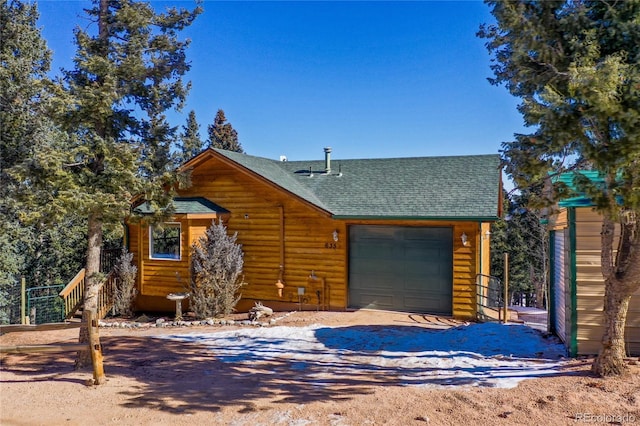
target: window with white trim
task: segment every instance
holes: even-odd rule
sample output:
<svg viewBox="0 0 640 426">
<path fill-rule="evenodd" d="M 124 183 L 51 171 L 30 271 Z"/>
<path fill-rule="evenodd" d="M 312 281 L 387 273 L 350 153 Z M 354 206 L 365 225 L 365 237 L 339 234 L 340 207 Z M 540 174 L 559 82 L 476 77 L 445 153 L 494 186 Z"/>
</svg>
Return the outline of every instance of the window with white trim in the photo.
<svg viewBox="0 0 640 426">
<path fill-rule="evenodd" d="M 181 223 L 162 223 L 164 224 L 150 226 L 150 258 L 154 259 L 181 260 Z"/>
</svg>

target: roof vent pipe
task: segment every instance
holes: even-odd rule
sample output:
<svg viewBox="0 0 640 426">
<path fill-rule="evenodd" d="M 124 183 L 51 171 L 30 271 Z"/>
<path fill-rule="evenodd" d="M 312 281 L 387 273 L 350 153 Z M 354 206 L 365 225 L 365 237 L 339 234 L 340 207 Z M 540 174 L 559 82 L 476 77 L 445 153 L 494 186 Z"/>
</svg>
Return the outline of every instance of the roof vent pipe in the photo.
<svg viewBox="0 0 640 426">
<path fill-rule="evenodd" d="M 332 151 L 331 147 L 326 147 L 324 148 L 325 156 L 325 173 L 328 174 L 331 172 L 331 151 Z"/>
</svg>

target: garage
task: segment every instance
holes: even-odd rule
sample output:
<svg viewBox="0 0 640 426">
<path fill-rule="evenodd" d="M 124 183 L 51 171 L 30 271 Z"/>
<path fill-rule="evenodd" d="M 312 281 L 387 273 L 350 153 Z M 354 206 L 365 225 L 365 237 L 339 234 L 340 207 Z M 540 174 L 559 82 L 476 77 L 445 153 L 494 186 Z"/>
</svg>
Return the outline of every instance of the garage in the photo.
<svg viewBox="0 0 640 426">
<path fill-rule="evenodd" d="M 369 308 L 410 312 L 419 312 L 452 315 L 453 263 L 453 240 L 452 229 L 447 227 L 416 227 L 356 225 L 350 227 L 349 264 L 349 308 Z"/>
</svg>

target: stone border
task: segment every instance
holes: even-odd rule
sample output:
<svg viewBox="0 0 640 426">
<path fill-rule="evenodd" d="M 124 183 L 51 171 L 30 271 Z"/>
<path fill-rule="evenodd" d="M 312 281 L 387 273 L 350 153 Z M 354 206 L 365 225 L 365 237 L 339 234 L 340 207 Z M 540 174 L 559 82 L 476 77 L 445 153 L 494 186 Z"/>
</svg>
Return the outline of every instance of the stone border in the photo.
<svg viewBox="0 0 640 426">
<path fill-rule="evenodd" d="M 260 327 L 276 325 L 278 321 L 288 317 L 298 311 L 292 311 L 278 317 L 271 318 L 266 322 L 243 320 L 221 319 L 212 319 L 188 321 L 183 320 L 179 321 L 168 320 L 164 318 L 159 318 L 152 322 L 122 321 L 112 321 L 114 322 L 99 320 L 99 327 L 106 328 L 138 329 L 157 328 L 193 327 L 204 326 L 247 326 Z"/>
</svg>

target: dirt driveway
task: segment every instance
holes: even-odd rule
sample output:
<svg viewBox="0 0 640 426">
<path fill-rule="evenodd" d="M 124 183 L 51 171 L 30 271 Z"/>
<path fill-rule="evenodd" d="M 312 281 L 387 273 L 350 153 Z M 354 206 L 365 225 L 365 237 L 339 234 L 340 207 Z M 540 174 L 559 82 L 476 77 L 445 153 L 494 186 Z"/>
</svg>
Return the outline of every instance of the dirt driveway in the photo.
<svg viewBox="0 0 640 426">
<path fill-rule="evenodd" d="M 250 363 L 222 362 L 207 346 L 158 337 L 168 334 L 216 332 L 232 328 L 211 326 L 194 328 L 140 329 L 102 328 L 100 332 L 104 350 L 107 383 L 98 387 L 85 386 L 90 371 L 73 371 L 73 357 L 67 354 L 15 355 L 3 356 L 0 365 L 0 424 L 5 425 L 109 425 L 113 424 L 132 425 L 183 424 L 212 425 L 354 425 L 378 424 L 399 425 L 460 425 L 471 421 L 479 425 L 575 424 L 588 419 L 591 423 L 640 424 L 640 367 L 631 359 L 631 376 L 621 379 L 598 380 L 589 374 L 589 359 L 565 361 L 558 375 L 523 381 L 514 389 L 454 386 L 438 389 L 410 386 L 365 374 L 332 378 L 329 385 L 321 386 L 296 364 L 280 359 Z M 370 311 L 345 313 L 321 312 L 298 312 L 281 318 L 275 326 L 304 326 L 322 324 L 327 326 L 368 325 L 408 326 L 443 329 L 460 323 L 451 320 L 432 317 Z M 0 337 L 0 345 L 75 341 L 77 330 L 37 333 L 13 333 Z M 332 366 L 321 366 L 330 371 Z"/>
</svg>

